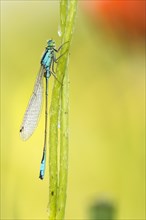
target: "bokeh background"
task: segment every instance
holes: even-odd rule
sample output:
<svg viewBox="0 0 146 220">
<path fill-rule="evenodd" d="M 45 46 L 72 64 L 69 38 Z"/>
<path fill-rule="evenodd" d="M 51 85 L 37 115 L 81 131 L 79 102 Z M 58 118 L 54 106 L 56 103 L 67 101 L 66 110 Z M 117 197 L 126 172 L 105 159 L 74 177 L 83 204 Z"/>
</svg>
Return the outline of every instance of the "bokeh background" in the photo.
<svg viewBox="0 0 146 220">
<path fill-rule="evenodd" d="M 105 202 L 109 203 L 114 207 L 116 219 L 127 220 L 145 220 L 145 179 L 144 114 L 144 102 L 145 52 L 144 35 L 145 27 L 144 18 L 145 14 L 144 9 L 145 1 L 79 1 L 75 30 L 72 42 L 69 67 L 70 81 L 70 139 L 69 162 L 68 191 L 66 214 L 66 219 L 91 219 L 91 210 L 95 203 Z M 59 47 L 61 39 L 58 35 L 59 19 L 59 1 L 6 1 L 2 0 L 1 6 L 1 129 L 1 219 L 47 219 L 48 189 L 48 166 L 45 178 L 42 182 L 38 177 L 43 145 L 44 117 L 44 111 L 42 111 L 38 127 L 33 135 L 26 143 L 19 138 L 19 131 L 22 120 L 34 83 L 39 67 L 40 59 L 48 38 L 54 38 Z M 54 78 L 51 76 L 49 103 Z"/>
</svg>

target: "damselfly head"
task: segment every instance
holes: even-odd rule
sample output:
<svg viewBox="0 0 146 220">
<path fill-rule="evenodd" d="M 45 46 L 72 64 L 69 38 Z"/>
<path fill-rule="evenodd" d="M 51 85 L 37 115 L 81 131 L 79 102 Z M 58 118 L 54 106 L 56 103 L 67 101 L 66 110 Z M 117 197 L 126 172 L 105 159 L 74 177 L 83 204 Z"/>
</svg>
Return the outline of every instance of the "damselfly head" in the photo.
<svg viewBox="0 0 146 220">
<path fill-rule="evenodd" d="M 52 39 L 51 39 L 47 41 L 48 47 L 55 47 L 55 41 Z"/>
</svg>

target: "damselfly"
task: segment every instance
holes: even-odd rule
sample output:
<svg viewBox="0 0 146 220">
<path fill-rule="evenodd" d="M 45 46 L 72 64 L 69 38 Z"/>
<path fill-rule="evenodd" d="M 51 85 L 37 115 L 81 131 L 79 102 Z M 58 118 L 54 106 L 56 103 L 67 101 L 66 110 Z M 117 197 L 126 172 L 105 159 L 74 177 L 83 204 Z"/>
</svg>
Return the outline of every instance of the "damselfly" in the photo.
<svg viewBox="0 0 146 220">
<path fill-rule="evenodd" d="M 22 139 L 22 140 L 26 140 L 31 136 L 35 129 L 37 125 L 41 109 L 42 104 L 43 92 L 43 77 L 45 77 L 46 84 L 45 99 L 45 125 L 44 142 L 43 153 L 41 161 L 39 178 L 43 180 L 45 172 L 46 156 L 46 151 L 48 127 L 48 81 L 51 74 L 58 80 L 55 74 L 54 69 L 54 65 L 57 61 L 63 54 L 61 55 L 56 59 L 55 52 L 59 52 L 59 51 L 66 42 L 63 44 L 57 49 L 55 47 L 55 41 L 51 39 L 52 40 L 48 40 L 46 49 L 42 57 L 40 64 L 41 64 L 40 68 L 34 87 L 33 92 L 27 107 L 20 130 L 20 135 Z"/>
</svg>

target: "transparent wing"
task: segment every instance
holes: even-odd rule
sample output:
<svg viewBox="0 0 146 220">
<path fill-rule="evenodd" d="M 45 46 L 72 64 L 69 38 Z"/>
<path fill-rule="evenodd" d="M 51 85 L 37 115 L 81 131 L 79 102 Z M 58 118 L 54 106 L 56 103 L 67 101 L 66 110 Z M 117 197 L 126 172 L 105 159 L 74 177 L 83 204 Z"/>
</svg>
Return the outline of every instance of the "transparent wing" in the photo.
<svg viewBox="0 0 146 220">
<path fill-rule="evenodd" d="M 20 135 L 23 140 L 27 140 L 32 134 L 37 126 L 40 113 L 42 104 L 43 92 L 43 81 L 44 71 L 43 67 L 41 67 L 38 75 L 36 80 L 34 88 L 33 93 L 28 104 L 23 120 L 20 130 Z"/>
</svg>

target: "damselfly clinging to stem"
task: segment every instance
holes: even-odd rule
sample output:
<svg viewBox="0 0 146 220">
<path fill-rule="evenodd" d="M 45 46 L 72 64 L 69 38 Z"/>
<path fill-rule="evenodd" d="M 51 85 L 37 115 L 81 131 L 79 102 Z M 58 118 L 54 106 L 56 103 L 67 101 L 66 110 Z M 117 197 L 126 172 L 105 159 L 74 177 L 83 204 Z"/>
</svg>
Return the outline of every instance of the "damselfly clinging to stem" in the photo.
<svg viewBox="0 0 146 220">
<path fill-rule="evenodd" d="M 37 125 L 41 109 L 42 104 L 43 92 L 43 77 L 45 77 L 46 84 L 45 99 L 45 124 L 44 143 L 43 152 L 40 169 L 40 173 L 39 178 L 42 179 L 44 178 L 45 169 L 46 157 L 46 151 L 48 127 L 48 81 L 51 74 L 58 80 L 55 74 L 54 69 L 54 63 L 56 63 L 59 58 L 64 54 L 60 55 L 56 60 L 55 52 L 59 52 L 62 47 L 66 42 L 63 44 L 57 49 L 55 47 L 55 41 L 51 39 L 52 40 L 48 40 L 46 49 L 42 57 L 41 62 L 40 61 L 41 65 L 34 87 L 33 92 L 27 107 L 20 130 L 20 135 L 22 139 L 22 140 L 26 140 L 31 136 L 35 129 Z M 60 83 L 62 82 L 57 81 Z"/>
</svg>

